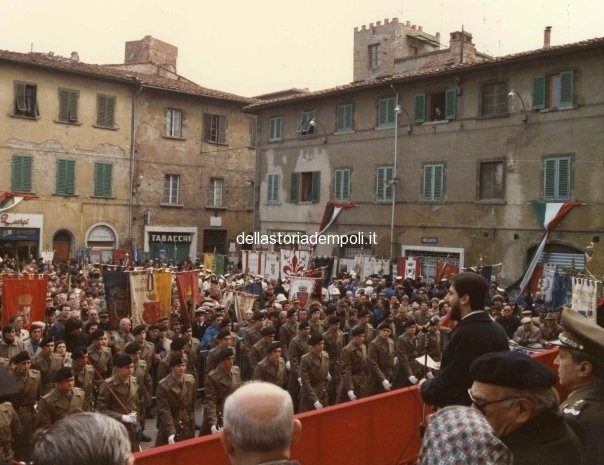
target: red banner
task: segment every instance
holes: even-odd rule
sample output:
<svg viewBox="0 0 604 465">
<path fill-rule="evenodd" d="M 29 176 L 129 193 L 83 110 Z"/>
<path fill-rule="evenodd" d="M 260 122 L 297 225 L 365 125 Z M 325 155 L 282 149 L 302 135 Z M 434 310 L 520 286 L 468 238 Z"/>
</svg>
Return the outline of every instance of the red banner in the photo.
<svg viewBox="0 0 604 465">
<path fill-rule="evenodd" d="M 181 306 L 181 315 L 184 322 L 187 323 L 191 323 L 193 313 L 196 307 L 201 301 L 198 282 L 199 278 L 199 271 L 195 270 L 176 273 L 176 280 L 179 298 Z"/>
<path fill-rule="evenodd" d="M 2 325 L 7 324 L 10 318 L 20 313 L 29 313 L 28 321 L 44 321 L 44 317 L 45 301 L 47 293 L 48 276 L 32 275 L 24 277 L 11 277 L 3 276 L 2 281 L 2 288 L 3 304 L 4 310 L 2 314 Z"/>
</svg>

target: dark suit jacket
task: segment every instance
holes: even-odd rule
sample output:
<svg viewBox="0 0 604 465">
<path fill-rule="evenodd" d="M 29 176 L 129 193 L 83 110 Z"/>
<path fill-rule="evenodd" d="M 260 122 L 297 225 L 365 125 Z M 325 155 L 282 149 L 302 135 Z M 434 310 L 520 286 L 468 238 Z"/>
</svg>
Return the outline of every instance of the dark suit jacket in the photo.
<svg viewBox="0 0 604 465">
<path fill-rule="evenodd" d="M 426 403 L 440 407 L 451 405 L 470 405 L 470 400 L 466 390 L 473 384 L 469 374 L 469 367 L 475 359 L 486 353 L 509 350 L 508 340 L 504 330 L 498 323 L 494 322 L 487 313 L 481 312 L 469 316 L 460 321 L 451 334 L 451 339 L 442 356 L 441 369 L 436 377 L 423 383 L 421 387 L 422 397 Z"/>
</svg>

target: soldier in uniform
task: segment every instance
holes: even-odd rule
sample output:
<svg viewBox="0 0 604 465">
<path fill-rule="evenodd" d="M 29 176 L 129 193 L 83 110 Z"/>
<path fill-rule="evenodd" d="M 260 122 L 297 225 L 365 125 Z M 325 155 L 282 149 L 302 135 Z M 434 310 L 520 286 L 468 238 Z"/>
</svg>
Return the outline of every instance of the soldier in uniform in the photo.
<svg viewBox="0 0 604 465">
<path fill-rule="evenodd" d="M 285 362 L 281 356 L 282 352 L 281 345 L 283 344 L 279 341 L 273 341 L 266 349 L 266 355 L 256 366 L 254 374 L 254 380 L 269 382 L 283 388 L 285 387 L 285 377 L 286 373 Z"/>
<path fill-rule="evenodd" d="M 391 389 L 394 376 L 394 358 L 395 356 L 394 343 L 390 337 L 391 333 L 391 329 L 388 321 L 383 321 L 378 328 L 379 334 L 374 340 L 370 342 L 368 347 L 369 373 L 369 393 L 372 394 L 382 393 Z"/>
<path fill-rule="evenodd" d="M 253 372 L 250 367 L 249 358 L 250 351 L 254 344 L 262 338 L 261 330 L 264 325 L 264 317 L 262 313 L 256 312 L 253 316 L 253 325 L 246 327 L 243 331 L 243 355 L 242 378 L 245 380 L 250 379 Z"/>
<path fill-rule="evenodd" d="M 310 334 L 311 336 L 316 334 L 321 335 L 323 331 L 321 316 L 321 307 L 317 304 L 313 304 L 309 309 L 309 317 L 308 321 L 310 325 Z"/>
<path fill-rule="evenodd" d="M 0 340 L 0 357 L 2 357 L 10 360 L 13 357 L 24 350 L 25 350 L 24 343 L 17 336 L 17 331 L 15 327 L 10 324 L 6 324 L 2 329 L 2 337 Z"/>
<path fill-rule="evenodd" d="M 418 339 L 416 335 L 417 325 L 414 319 L 408 318 L 403 321 L 404 332 L 397 338 L 395 346 L 395 353 L 397 361 L 396 374 L 394 385 L 395 388 L 405 387 L 418 383 L 418 378 L 421 378 L 421 365 L 415 360 L 419 355 L 419 346 Z"/>
<path fill-rule="evenodd" d="M 139 403 L 138 397 L 139 389 L 137 381 L 133 376 L 134 368 L 134 363 L 131 356 L 126 353 L 117 357 L 115 362 L 116 370 L 116 374 L 105 380 L 101 385 L 98 399 L 97 410 L 101 413 L 105 414 L 118 421 L 122 422 L 127 429 L 131 447 L 131 452 L 135 452 L 140 450 L 138 436 L 137 432 L 139 428 L 137 416 L 137 411 Z"/>
<path fill-rule="evenodd" d="M 35 416 L 34 405 L 36 404 L 41 387 L 41 375 L 39 371 L 34 369 L 30 369 L 31 363 L 31 359 L 27 351 L 23 351 L 15 355 L 11 360 L 11 364 L 13 368 L 12 373 L 18 388 L 18 392 L 13 396 L 11 401 L 21 423 L 21 433 L 15 442 L 15 455 L 19 460 L 27 462 L 29 458 L 29 448 L 35 422 Z"/>
<path fill-rule="evenodd" d="M 196 393 L 196 382 L 192 374 L 186 374 L 186 360 L 181 356 L 172 356 L 169 362 L 171 373 L 160 381 L 158 385 L 157 396 L 158 421 L 159 425 L 155 446 L 168 444 L 195 437 L 194 404 Z"/>
<path fill-rule="evenodd" d="M 141 357 L 147 364 L 150 370 L 154 363 L 156 363 L 160 360 L 155 356 L 155 348 L 154 344 L 146 340 L 146 327 L 143 323 L 133 328 L 132 333 L 135 342 L 141 345 Z"/>
<path fill-rule="evenodd" d="M 95 370 L 95 376 L 93 386 L 93 397 L 95 406 L 99 395 L 100 387 L 104 380 L 112 375 L 113 367 L 113 359 L 111 350 L 107 345 L 108 340 L 106 332 L 102 329 L 98 329 L 91 333 L 91 344 L 88 348 L 88 360 L 89 362 Z"/>
<path fill-rule="evenodd" d="M 324 340 L 322 334 L 315 334 L 310 336 L 309 341 L 310 351 L 303 356 L 300 362 L 301 390 L 300 391 L 300 412 L 310 411 L 314 409 L 319 409 L 328 406 L 328 384 L 331 379 L 329 371 L 329 355 L 324 350 Z"/>
<path fill-rule="evenodd" d="M 182 336 L 186 343 L 185 348 L 185 352 L 187 356 L 187 373 L 192 374 L 197 381 L 198 371 L 198 366 L 200 347 L 200 342 L 198 338 L 193 337 L 193 332 L 190 324 L 186 323 L 182 325 Z"/>
<path fill-rule="evenodd" d="M 208 352 L 206 358 L 204 366 L 204 376 L 207 376 L 208 373 L 213 370 L 217 367 L 219 362 L 216 357 L 220 350 L 226 348 L 231 347 L 231 334 L 228 328 L 224 328 L 217 334 L 216 339 L 217 345 Z"/>
<path fill-rule="evenodd" d="M 369 322 L 369 311 L 365 308 L 361 308 L 357 313 L 358 321 L 357 326 L 362 327 L 365 331 L 365 344 L 368 348 L 369 343 L 374 339 L 375 335 L 375 330 L 373 326 Z"/>
<path fill-rule="evenodd" d="M 14 444 L 21 434 L 21 424 L 18 416 L 13 406 L 10 401 L 11 397 L 16 391 L 16 384 L 5 368 L 0 368 L 0 464 L 7 465 L 12 464 L 14 459 Z"/>
<path fill-rule="evenodd" d="M 351 341 L 342 350 L 340 356 L 341 377 L 338 389 L 338 395 L 337 402 L 341 403 L 345 402 L 366 396 L 368 391 L 368 362 L 367 349 L 364 343 L 365 331 L 362 327 L 354 327 L 351 332 Z"/>
<path fill-rule="evenodd" d="M 290 370 L 292 366 L 288 363 L 289 361 L 288 353 L 287 349 L 292 339 L 297 335 L 298 331 L 297 313 L 294 309 L 287 310 L 287 319 L 285 323 L 279 328 L 279 341 L 281 342 L 284 349 L 282 352 L 282 356 L 289 368 L 286 369 Z"/>
<path fill-rule="evenodd" d="M 132 357 L 134 365 L 133 375 L 136 380 L 139 387 L 137 416 L 140 427 L 138 432 L 140 441 L 145 442 L 151 441 L 151 438 L 144 433 L 146 416 L 147 410 L 150 406 L 152 395 L 152 384 L 150 371 L 146 361 L 141 358 L 141 354 L 142 350 L 140 344 L 136 342 L 132 342 L 125 347 L 124 352 Z"/>
<path fill-rule="evenodd" d="M 604 464 L 604 442 L 602 436 L 604 421 L 604 329 L 575 311 L 568 309 L 564 309 L 561 318 L 563 332 L 555 344 L 559 346 L 559 352 L 555 362 L 558 367 L 558 374 L 560 385 L 572 391 L 564 402 L 560 405 L 560 409 L 568 425 L 574 430 L 583 446 L 584 450 L 585 465 L 599 465 Z"/>
<path fill-rule="evenodd" d="M 308 321 L 302 321 L 299 325 L 298 335 L 291 340 L 288 350 L 288 353 L 291 369 L 289 374 L 288 385 L 287 389 L 291 396 L 294 404 L 294 407 L 296 414 L 298 411 L 301 381 L 300 366 L 301 359 L 309 350 L 309 343 L 310 327 Z"/>
<path fill-rule="evenodd" d="M 83 411 L 85 400 L 85 394 L 83 390 L 75 386 L 75 380 L 73 372 L 70 367 L 63 367 L 54 374 L 53 380 L 55 384 L 54 389 L 40 399 L 36 419 L 35 430 L 47 428 L 66 416 Z"/>
<path fill-rule="evenodd" d="M 344 343 L 344 337 L 340 328 L 341 318 L 335 315 L 331 315 L 327 320 L 328 328 L 323 334 L 325 347 L 325 351 L 328 353 L 330 362 L 330 367 L 329 371 L 332 377 L 332 380 L 329 385 L 329 405 L 335 405 L 337 397 L 337 391 L 339 386 L 341 373 L 340 364 L 340 356 Z"/>
<path fill-rule="evenodd" d="M 83 390 L 84 392 L 84 402 L 83 411 L 94 411 L 93 387 L 95 376 L 94 368 L 88 364 L 88 355 L 85 348 L 76 348 L 72 354 L 72 365 L 75 382 L 75 386 Z"/>
<path fill-rule="evenodd" d="M 170 350 L 168 354 L 159 361 L 158 366 L 157 375 L 158 383 L 165 377 L 170 373 L 169 362 L 172 356 L 182 356 L 186 360 L 188 360 L 185 350 L 186 342 L 184 338 L 179 337 L 173 340 L 170 344 Z"/>
<path fill-rule="evenodd" d="M 274 340 L 276 332 L 275 328 L 271 326 L 267 326 L 261 329 L 261 334 L 262 336 L 260 340 L 254 344 L 250 350 L 249 355 L 249 360 L 250 368 L 254 374 L 254 372 L 257 365 L 262 359 L 266 354 L 266 350 L 271 344 Z"/>
<path fill-rule="evenodd" d="M 58 354 L 54 353 L 54 339 L 48 336 L 43 338 L 40 344 L 42 350 L 39 355 L 38 355 L 31 360 L 31 366 L 40 372 L 42 377 L 41 394 L 42 396 L 51 391 L 54 387 L 54 383 L 53 381 L 54 375 L 63 365 L 63 358 Z"/>
<path fill-rule="evenodd" d="M 205 380 L 204 387 L 204 398 L 203 402 L 204 410 L 204 417 L 200 435 L 206 435 L 218 432 L 222 426 L 222 415 L 225 399 L 241 385 L 241 377 L 239 368 L 234 365 L 234 350 L 231 348 L 224 348 L 217 355 L 217 359 L 219 363 L 218 367 L 210 372 Z"/>
</svg>

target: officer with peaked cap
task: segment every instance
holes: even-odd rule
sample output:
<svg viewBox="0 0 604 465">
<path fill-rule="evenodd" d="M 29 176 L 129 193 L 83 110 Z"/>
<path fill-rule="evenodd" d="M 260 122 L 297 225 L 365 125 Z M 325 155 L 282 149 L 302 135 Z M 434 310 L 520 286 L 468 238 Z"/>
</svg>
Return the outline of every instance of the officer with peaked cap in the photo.
<svg viewBox="0 0 604 465">
<path fill-rule="evenodd" d="M 591 320 L 572 310 L 566 308 L 562 313 L 561 319 L 563 330 L 558 341 L 552 343 L 559 346 L 559 353 L 554 362 L 558 368 L 558 376 L 561 385 L 572 391 L 564 402 L 560 405 L 560 409 L 566 421 L 577 434 L 584 448 L 586 465 L 600 465 L 604 463 L 604 443 L 602 439 L 604 430 L 604 329 Z"/>
</svg>

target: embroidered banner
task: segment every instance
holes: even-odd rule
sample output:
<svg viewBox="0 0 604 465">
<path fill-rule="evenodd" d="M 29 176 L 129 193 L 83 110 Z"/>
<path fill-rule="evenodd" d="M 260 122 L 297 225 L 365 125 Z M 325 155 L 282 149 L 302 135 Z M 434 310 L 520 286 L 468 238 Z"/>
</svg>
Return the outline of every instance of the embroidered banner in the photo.
<svg viewBox="0 0 604 465">
<path fill-rule="evenodd" d="M 131 302 L 131 315 L 132 325 L 135 326 L 144 323 L 153 323 L 155 322 L 145 320 L 144 316 L 145 312 L 145 304 L 154 303 L 154 305 L 147 305 L 148 309 L 151 313 L 148 317 L 153 317 L 152 311 L 153 307 L 159 307 L 153 281 L 153 273 L 144 271 L 142 272 L 133 272 L 129 273 L 130 292 Z"/>
<path fill-rule="evenodd" d="M 169 317 L 172 303 L 172 275 L 170 272 L 163 270 L 157 270 L 153 272 L 153 277 L 156 295 L 159 306 L 159 313 L 160 317 Z"/>
<path fill-rule="evenodd" d="M 2 279 L 2 294 L 4 311 L 2 313 L 2 325 L 7 324 L 10 318 L 19 314 L 28 314 L 28 321 L 44 321 L 45 302 L 48 282 L 48 277 L 44 275 L 30 275 L 18 277 L 9 277 L 5 275 Z"/>
<path fill-rule="evenodd" d="M 196 307 L 200 302 L 200 296 L 198 284 L 198 279 L 199 271 L 194 270 L 190 271 L 176 273 L 176 281 L 181 307 L 181 317 L 185 323 L 190 323 L 192 320 L 193 314 Z"/>
<path fill-rule="evenodd" d="M 130 300 L 129 281 L 127 273 L 120 271 L 103 271 L 103 278 L 105 289 L 105 296 L 108 314 L 112 325 L 116 326 L 122 318 L 126 318 L 130 317 Z"/>
</svg>

